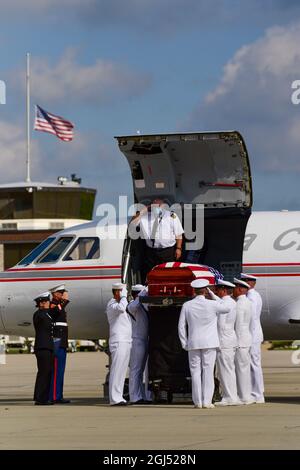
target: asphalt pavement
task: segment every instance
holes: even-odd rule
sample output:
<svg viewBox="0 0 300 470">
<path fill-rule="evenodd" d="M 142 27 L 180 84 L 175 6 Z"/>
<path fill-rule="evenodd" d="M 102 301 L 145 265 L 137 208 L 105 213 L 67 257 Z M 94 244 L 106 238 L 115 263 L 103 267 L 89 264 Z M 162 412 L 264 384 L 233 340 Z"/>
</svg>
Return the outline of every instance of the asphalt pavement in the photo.
<svg viewBox="0 0 300 470">
<path fill-rule="evenodd" d="M 266 404 L 218 408 L 210 410 L 194 409 L 192 403 L 179 402 L 148 405 L 121 407 L 110 407 L 103 397 L 103 384 L 105 380 L 107 357 L 104 353 L 90 352 L 69 354 L 65 379 L 65 397 L 72 400 L 72 404 L 38 407 L 33 405 L 32 398 L 36 369 L 35 355 L 7 355 L 7 365 L 0 365 L 0 449 L 117 449 L 136 450 L 141 449 L 172 450 L 215 449 L 300 449 L 300 372 L 298 362 L 300 354 L 289 351 L 269 351 L 264 348 L 263 359 L 266 394 Z"/>
</svg>

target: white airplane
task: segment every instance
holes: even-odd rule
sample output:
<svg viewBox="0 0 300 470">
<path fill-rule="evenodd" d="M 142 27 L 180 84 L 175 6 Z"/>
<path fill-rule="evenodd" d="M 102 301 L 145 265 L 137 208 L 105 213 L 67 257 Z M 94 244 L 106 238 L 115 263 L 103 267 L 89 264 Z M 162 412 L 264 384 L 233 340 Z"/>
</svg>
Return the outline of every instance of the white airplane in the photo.
<svg viewBox="0 0 300 470">
<path fill-rule="evenodd" d="M 300 322 L 300 212 L 261 212 L 251 213 L 252 198 L 251 177 L 247 151 L 242 136 L 235 131 L 209 133 L 173 134 L 117 137 L 120 148 L 128 160 L 132 174 L 136 202 L 148 203 L 156 197 L 162 197 L 170 203 L 178 202 L 189 205 L 191 220 L 194 216 L 196 204 L 205 204 L 204 247 L 200 252 L 185 252 L 198 257 L 197 262 L 215 267 L 229 276 L 242 270 L 258 276 L 257 287 L 263 297 L 263 308 L 262 321 L 265 339 L 296 339 L 300 330 L 295 323 Z M 70 337 L 95 339 L 108 337 L 108 327 L 105 311 L 106 305 L 111 296 L 111 284 L 122 280 L 130 283 L 138 281 L 143 250 L 141 239 L 132 243 L 126 238 L 127 224 L 109 226 L 110 233 L 117 233 L 118 237 L 107 237 L 107 227 L 100 227 L 96 221 L 61 231 L 45 240 L 13 268 L 0 273 L 0 330 L 3 334 L 33 336 L 32 318 L 34 309 L 33 298 L 57 284 L 65 283 L 70 293 L 71 302 L 68 307 L 70 330 Z M 185 221 L 189 218 L 185 213 Z"/>
</svg>

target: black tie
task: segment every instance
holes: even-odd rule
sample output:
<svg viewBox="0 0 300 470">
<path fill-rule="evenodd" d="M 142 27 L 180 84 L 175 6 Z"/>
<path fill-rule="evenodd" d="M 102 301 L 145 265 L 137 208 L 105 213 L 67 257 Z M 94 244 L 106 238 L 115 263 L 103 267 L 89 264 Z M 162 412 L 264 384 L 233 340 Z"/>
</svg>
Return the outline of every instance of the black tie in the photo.
<svg viewBox="0 0 300 470">
<path fill-rule="evenodd" d="M 160 216 L 157 216 L 154 222 L 151 233 L 151 238 L 150 238 L 152 242 L 152 246 L 154 249 L 155 239 L 155 238 L 157 230 L 162 218 L 162 215 L 158 215 Z"/>
</svg>

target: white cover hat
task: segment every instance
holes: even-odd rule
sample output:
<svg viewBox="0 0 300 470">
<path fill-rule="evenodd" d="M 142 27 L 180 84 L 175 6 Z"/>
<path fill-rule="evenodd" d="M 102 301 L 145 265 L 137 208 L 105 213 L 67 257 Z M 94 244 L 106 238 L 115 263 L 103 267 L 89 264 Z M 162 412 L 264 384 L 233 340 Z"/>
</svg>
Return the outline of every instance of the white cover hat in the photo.
<svg viewBox="0 0 300 470">
<path fill-rule="evenodd" d="M 45 299 L 50 299 L 50 292 L 48 291 L 43 293 L 42 293 L 37 296 L 34 300 L 36 302 L 38 302 Z"/>
<path fill-rule="evenodd" d="M 249 274 L 243 273 L 242 272 L 240 276 L 241 278 L 242 279 L 255 281 L 258 279 L 254 276 Z"/>
<path fill-rule="evenodd" d="M 59 291 L 66 291 L 65 284 L 61 285 L 60 285 L 53 288 L 49 289 L 51 293 L 53 293 Z"/>
<path fill-rule="evenodd" d="M 250 287 L 251 286 L 244 281 L 236 278 L 234 278 L 234 282 L 235 286 L 239 287 L 237 286 L 245 287 L 249 289 Z"/>
<path fill-rule="evenodd" d="M 133 286 L 132 285 L 131 291 L 135 292 L 139 292 L 145 289 L 145 288 L 146 287 L 141 284 L 137 284 Z"/>
<path fill-rule="evenodd" d="M 235 284 L 231 283 L 231 282 L 220 279 L 217 282 L 216 287 L 220 286 L 221 288 L 221 286 L 233 288 L 235 287 Z"/>
<path fill-rule="evenodd" d="M 209 281 L 205 279 L 196 279 L 191 282 L 191 287 L 196 288 L 204 288 L 208 286 L 209 285 Z"/>
<path fill-rule="evenodd" d="M 112 285 L 112 289 L 117 290 L 123 290 L 121 289 L 126 288 L 126 285 L 121 283 L 115 283 L 113 284 Z"/>
</svg>

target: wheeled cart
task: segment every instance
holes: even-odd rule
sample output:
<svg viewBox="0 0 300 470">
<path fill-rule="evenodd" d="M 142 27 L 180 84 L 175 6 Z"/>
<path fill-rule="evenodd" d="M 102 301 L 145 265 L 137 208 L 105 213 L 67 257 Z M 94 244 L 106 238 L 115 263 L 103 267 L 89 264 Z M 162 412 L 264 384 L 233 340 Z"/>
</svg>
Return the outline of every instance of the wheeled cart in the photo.
<svg viewBox="0 0 300 470">
<path fill-rule="evenodd" d="M 140 298 L 141 303 L 148 306 L 149 330 L 149 357 L 148 361 L 149 375 L 149 386 L 153 393 L 154 399 L 159 400 L 162 392 L 166 392 L 168 402 L 172 402 L 173 394 L 191 395 L 191 382 L 188 358 L 188 353 L 182 349 L 178 334 L 178 323 L 182 305 L 192 298 L 193 290 L 190 285 L 192 281 L 198 277 L 206 278 L 213 285 L 215 281 L 215 276 L 211 271 L 209 267 L 184 263 L 168 263 L 154 267 L 148 275 L 148 295 Z"/>
</svg>

